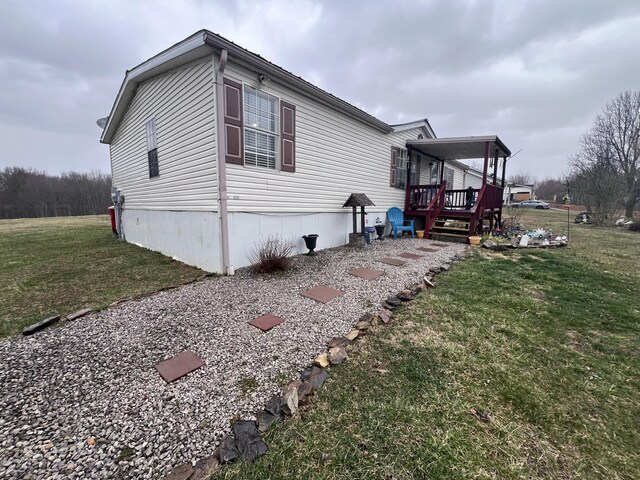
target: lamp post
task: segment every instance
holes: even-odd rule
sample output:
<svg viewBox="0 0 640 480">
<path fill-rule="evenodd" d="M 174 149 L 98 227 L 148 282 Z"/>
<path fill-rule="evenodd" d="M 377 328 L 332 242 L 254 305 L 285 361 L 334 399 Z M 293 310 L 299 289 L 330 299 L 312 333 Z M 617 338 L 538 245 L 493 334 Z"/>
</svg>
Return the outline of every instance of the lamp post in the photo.
<svg viewBox="0 0 640 480">
<path fill-rule="evenodd" d="M 567 192 L 563 198 L 567 211 L 567 247 L 569 244 L 569 238 L 570 218 L 570 202 L 571 200 L 569 194 L 569 181 L 567 181 Z"/>
</svg>

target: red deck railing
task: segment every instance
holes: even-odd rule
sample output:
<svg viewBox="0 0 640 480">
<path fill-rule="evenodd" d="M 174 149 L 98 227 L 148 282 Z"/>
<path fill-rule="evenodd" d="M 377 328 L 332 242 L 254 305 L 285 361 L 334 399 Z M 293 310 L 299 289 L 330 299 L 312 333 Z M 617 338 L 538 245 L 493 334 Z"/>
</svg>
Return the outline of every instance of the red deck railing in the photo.
<svg viewBox="0 0 640 480">
<path fill-rule="evenodd" d="M 459 216 L 468 211 L 469 225 L 469 235 L 482 231 L 482 223 L 486 210 L 491 210 L 493 214 L 496 210 L 500 211 L 502 207 L 503 188 L 488 184 L 479 189 L 446 189 L 446 184 L 439 185 L 412 185 L 407 188 L 405 200 L 405 214 L 425 215 L 425 232 L 429 231 L 442 211 L 457 212 Z M 469 208 L 469 192 L 473 193 L 473 205 Z"/>
<path fill-rule="evenodd" d="M 405 210 L 426 210 L 431 202 L 437 195 L 441 185 L 411 185 L 406 192 L 405 205 Z"/>
</svg>

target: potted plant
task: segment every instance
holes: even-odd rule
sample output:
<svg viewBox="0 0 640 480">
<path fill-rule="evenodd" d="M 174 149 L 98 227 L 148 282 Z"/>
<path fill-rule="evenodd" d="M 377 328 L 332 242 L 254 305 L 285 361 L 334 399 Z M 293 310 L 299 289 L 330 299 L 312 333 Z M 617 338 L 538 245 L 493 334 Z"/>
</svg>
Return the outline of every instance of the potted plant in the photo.
<svg viewBox="0 0 640 480">
<path fill-rule="evenodd" d="M 316 247 L 317 242 L 318 234 L 310 234 L 308 235 L 304 235 L 302 238 L 304 239 L 306 247 L 310 250 L 309 251 L 306 255 L 310 256 L 314 256 L 318 254 L 314 251 Z"/>
<path fill-rule="evenodd" d="M 473 235 L 468 237 L 469 239 L 469 244 L 473 246 L 477 246 L 479 245 L 481 241 L 481 237 L 477 235 Z"/>
</svg>

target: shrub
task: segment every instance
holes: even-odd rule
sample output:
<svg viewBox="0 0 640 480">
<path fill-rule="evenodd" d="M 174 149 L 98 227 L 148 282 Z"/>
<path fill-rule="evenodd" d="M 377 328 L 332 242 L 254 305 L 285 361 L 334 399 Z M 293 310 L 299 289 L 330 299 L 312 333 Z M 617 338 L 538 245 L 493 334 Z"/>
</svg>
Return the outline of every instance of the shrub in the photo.
<svg viewBox="0 0 640 480">
<path fill-rule="evenodd" d="M 290 241 L 284 240 L 276 236 L 269 235 L 266 239 L 260 239 L 249 256 L 251 264 L 251 268 L 254 273 L 270 273 L 276 271 L 285 271 L 291 268 L 292 262 L 290 256 L 294 248 L 294 244 Z"/>
<path fill-rule="evenodd" d="M 517 230 L 521 224 L 521 220 L 524 214 L 524 209 L 508 205 L 503 208 L 502 228 L 508 230 Z"/>
</svg>

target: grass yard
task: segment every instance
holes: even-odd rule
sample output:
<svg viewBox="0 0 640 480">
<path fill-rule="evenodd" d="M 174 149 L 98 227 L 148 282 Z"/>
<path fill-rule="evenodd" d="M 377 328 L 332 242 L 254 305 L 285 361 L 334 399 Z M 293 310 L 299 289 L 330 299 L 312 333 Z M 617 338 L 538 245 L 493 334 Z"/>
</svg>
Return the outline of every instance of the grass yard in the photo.
<svg viewBox="0 0 640 480">
<path fill-rule="evenodd" d="M 640 361 L 639 341 L 640 318 L 640 235 L 629 232 L 571 225 L 571 247 L 557 250 L 532 250 L 495 253 L 479 250 L 477 254 L 436 279 L 436 287 L 402 308 L 390 326 L 380 327 L 360 341 L 346 364 L 332 368 L 331 379 L 300 417 L 275 426 L 266 436 L 270 451 L 253 464 L 234 464 L 223 470 L 216 478 L 305 479 L 458 479 L 481 478 L 520 479 L 539 478 L 632 479 L 640 473 Z M 523 219 L 528 228 L 553 226 L 558 234 L 567 229 L 565 212 L 529 211 Z M 472 407 L 489 415 L 488 422 L 471 413 Z"/>
<path fill-rule="evenodd" d="M 199 277 L 203 272 L 166 257 L 158 253 L 116 240 L 113 236 L 107 216 L 89 216 L 35 219 L 0 220 L 0 338 L 18 333 L 26 326 L 47 316 L 67 314 L 85 307 L 100 309 L 119 299 L 143 295 Z"/>
</svg>

